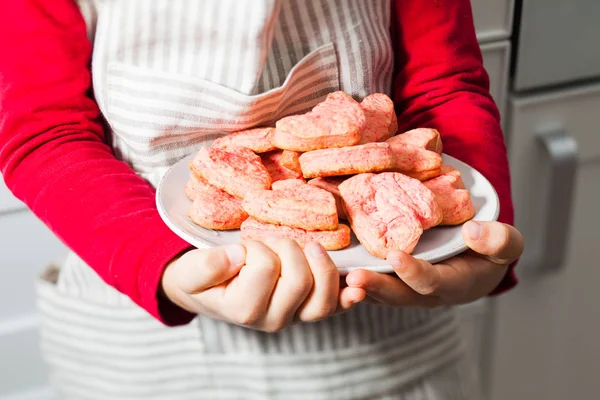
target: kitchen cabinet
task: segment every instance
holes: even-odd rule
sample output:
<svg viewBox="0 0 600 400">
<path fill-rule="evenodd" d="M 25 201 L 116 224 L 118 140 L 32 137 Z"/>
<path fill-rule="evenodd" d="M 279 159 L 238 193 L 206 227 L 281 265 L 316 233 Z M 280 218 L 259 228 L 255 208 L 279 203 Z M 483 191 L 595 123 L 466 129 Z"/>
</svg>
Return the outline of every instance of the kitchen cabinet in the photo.
<svg viewBox="0 0 600 400">
<path fill-rule="evenodd" d="M 517 226 L 525 236 L 526 250 L 517 269 L 522 280 L 516 289 L 497 299 L 495 303 L 495 331 L 492 358 L 492 400 L 521 400 L 538 399 L 553 400 L 598 398 L 600 383 L 598 376 L 598 361 L 600 357 L 600 305 L 597 294 L 600 281 L 600 268 L 598 259 L 600 215 L 600 136 L 596 129 L 597 116 L 600 111 L 600 83 L 528 96 L 512 95 L 509 104 L 509 149 Z"/>
<path fill-rule="evenodd" d="M 487 330 L 494 333 L 484 358 L 490 363 L 491 400 L 519 400 L 540 399 L 551 400 L 599 398 L 600 382 L 597 378 L 597 364 L 600 357 L 600 313 L 596 295 L 600 274 L 599 263 L 594 252 L 600 243 L 596 230 L 600 223 L 600 177 L 600 135 L 597 131 L 597 115 L 600 111 L 600 23 L 600 3 L 596 0 L 521 0 L 515 30 L 512 78 L 505 122 L 517 226 L 524 235 L 526 246 L 517 269 L 520 282 L 516 289 L 492 301 L 493 317 Z"/>
<path fill-rule="evenodd" d="M 515 69 L 515 90 L 519 91 L 537 89 L 548 86 L 562 85 L 570 82 L 596 78 L 600 78 L 600 54 L 598 42 L 600 35 L 600 0 L 523 0 Z"/>
<path fill-rule="evenodd" d="M 480 43 L 506 39 L 510 37 L 512 30 L 514 0 L 471 0 L 471 2 L 477 36 Z"/>
<path fill-rule="evenodd" d="M 486 391 L 489 384 L 489 362 L 492 324 L 493 320 L 493 303 L 491 299 L 484 298 L 475 302 L 459 307 L 460 326 L 463 339 L 468 353 L 468 357 L 474 361 L 476 367 L 471 371 L 482 384 Z M 490 80 L 490 92 L 498 107 L 504 124 L 509 75 L 510 43 L 507 39 L 500 41 L 481 45 L 484 64 Z"/>
<path fill-rule="evenodd" d="M 505 115 L 506 100 L 508 92 L 509 67 L 510 61 L 510 42 L 507 40 L 484 44 L 480 46 L 482 53 L 484 62 L 484 66 L 489 76 L 490 82 L 490 93 L 498 107 L 503 120 Z"/>
</svg>

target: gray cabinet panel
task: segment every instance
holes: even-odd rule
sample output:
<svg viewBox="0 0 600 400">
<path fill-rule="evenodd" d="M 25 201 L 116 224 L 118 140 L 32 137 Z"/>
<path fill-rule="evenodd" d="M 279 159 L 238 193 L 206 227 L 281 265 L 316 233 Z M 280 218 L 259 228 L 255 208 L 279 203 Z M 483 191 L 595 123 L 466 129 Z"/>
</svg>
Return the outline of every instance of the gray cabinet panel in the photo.
<svg viewBox="0 0 600 400">
<path fill-rule="evenodd" d="M 567 136 L 573 138 L 577 145 L 580 163 L 593 160 L 600 156 L 600 136 L 594 130 L 600 106 L 600 85 L 577 90 L 559 91 L 546 95 L 527 97 L 512 97 L 510 104 L 510 113 L 508 146 L 512 179 L 513 194 L 516 214 L 516 225 L 524 235 L 527 243 L 526 250 L 521 259 L 522 268 L 538 268 L 538 259 L 550 249 L 543 248 L 546 244 L 545 240 L 551 221 L 547 213 L 560 198 L 561 192 L 556 196 L 550 196 L 548 190 L 554 177 L 548 177 L 549 160 L 537 136 L 561 130 Z M 558 212 L 553 218 L 560 218 L 564 210 Z M 564 236 L 563 232 L 550 232 L 554 234 Z M 566 183 L 556 182 L 560 186 L 567 187 Z M 595 182 L 600 187 L 600 179 Z"/>
<path fill-rule="evenodd" d="M 600 77 L 600 0 L 523 0 L 515 80 L 515 90 L 531 89 L 540 86 L 555 85 L 571 81 L 596 77 Z"/>
<path fill-rule="evenodd" d="M 512 31 L 512 27 L 514 0 L 471 0 L 474 19 L 478 40 L 481 42 L 487 42 L 495 40 L 501 40 L 510 37 Z"/>
<path fill-rule="evenodd" d="M 510 101 L 510 125 L 509 150 L 525 156 L 535 154 L 536 146 L 532 137 L 537 133 L 559 129 L 564 129 L 578 141 L 581 160 L 585 162 L 600 157 L 600 136 L 598 122 L 600 110 L 600 84 L 596 85 L 589 85 L 535 95 L 527 96 L 513 96 Z M 523 173 L 524 169 L 515 166 L 513 173 Z M 531 165 L 523 165 L 525 169 Z"/>
<path fill-rule="evenodd" d="M 597 230 L 600 225 L 600 215 L 597 211 L 600 197 L 600 135 L 594 130 L 600 106 L 600 85 L 536 96 L 511 98 L 509 106 L 509 149 L 517 226 L 525 236 L 526 250 L 517 269 L 521 281 L 516 289 L 497 299 L 493 359 L 492 400 L 519 400 L 542 399 L 553 400 L 597 398 L 600 391 L 597 364 L 600 357 L 600 313 L 597 298 L 597 287 L 600 277 L 597 252 L 599 243 Z M 544 265 L 535 265 L 539 255 L 545 254 L 550 250 L 541 245 L 541 239 L 547 232 L 548 220 L 544 211 L 554 199 L 547 196 L 544 168 L 548 160 L 542 152 L 538 134 L 559 130 L 574 139 L 578 146 L 580 157 L 574 180 L 572 211 L 570 221 L 566 229 L 548 233 L 562 236 L 566 232 L 566 261 L 557 269 L 544 271 Z"/>
<path fill-rule="evenodd" d="M 598 378 L 598 361 L 600 357 L 600 312 L 598 307 L 597 286 L 600 281 L 600 269 L 598 265 L 598 239 L 597 228 L 600 224 L 600 213 L 596 212 L 600 199 L 600 186 L 598 179 L 600 172 L 600 161 L 582 164 L 577 177 L 577 186 L 567 262 L 562 270 L 548 275 L 523 278 L 516 290 L 499 298 L 496 305 L 496 323 L 493 372 L 493 400 L 535 400 L 596 399 L 600 390 L 600 382 Z M 525 262 L 521 268 L 528 268 Z"/>
<path fill-rule="evenodd" d="M 483 389 L 487 392 L 489 381 L 488 358 L 489 354 L 491 321 L 493 315 L 491 311 L 492 303 L 489 298 L 484 298 L 475 302 L 458 307 L 460 317 L 462 334 L 467 346 L 468 357 L 475 362 L 476 368 L 470 372 L 474 375 L 476 380 L 481 381 Z M 510 42 L 506 41 L 486 44 L 481 46 L 485 67 L 490 79 L 490 92 L 498 106 L 504 120 L 508 81 L 508 74 L 510 51 Z"/>
<path fill-rule="evenodd" d="M 490 80 L 490 92 L 498 107 L 503 118 L 505 114 L 506 101 L 508 86 L 508 80 L 510 53 L 510 41 L 502 41 L 500 42 L 491 43 L 481 45 L 481 47 L 485 68 L 488 73 Z"/>
</svg>

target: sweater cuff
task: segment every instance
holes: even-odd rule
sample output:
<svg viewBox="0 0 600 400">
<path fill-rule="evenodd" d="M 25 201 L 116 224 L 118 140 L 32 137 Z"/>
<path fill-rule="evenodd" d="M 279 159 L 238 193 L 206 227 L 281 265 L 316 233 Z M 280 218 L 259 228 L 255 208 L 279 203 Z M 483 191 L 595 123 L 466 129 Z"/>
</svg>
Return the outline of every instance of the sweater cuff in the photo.
<svg viewBox="0 0 600 400">
<path fill-rule="evenodd" d="M 149 251 L 141 268 L 138 280 L 140 306 L 166 326 L 179 326 L 187 324 L 195 318 L 196 314 L 191 313 L 177 306 L 161 293 L 161 282 L 164 271 L 169 262 L 186 251 L 193 249 L 193 246 L 177 236 L 165 225 L 161 221 L 158 229 L 161 233 L 155 237 L 159 239 L 154 243 L 160 243 L 160 245 L 155 246 Z"/>
<path fill-rule="evenodd" d="M 518 283 L 518 279 L 516 277 L 514 270 L 518 262 L 518 260 L 510 265 L 503 279 L 499 284 L 488 296 L 492 297 L 500 295 L 510 290 L 515 287 Z"/>
</svg>

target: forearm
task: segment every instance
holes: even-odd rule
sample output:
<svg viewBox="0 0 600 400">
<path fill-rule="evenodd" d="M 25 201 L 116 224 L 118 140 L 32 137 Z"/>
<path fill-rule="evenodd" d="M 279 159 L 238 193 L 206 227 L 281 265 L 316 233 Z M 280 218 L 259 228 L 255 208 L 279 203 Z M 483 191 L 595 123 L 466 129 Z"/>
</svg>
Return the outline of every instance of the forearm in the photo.
<svg viewBox="0 0 600 400">
<path fill-rule="evenodd" d="M 170 231 L 162 222 L 156 210 L 153 188 L 139 177 L 125 164 L 117 160 L 106 143 L 98 107 L 89 95 L 91 87 L 89 66 L 91 47 L 86 37 L 85 24 L 73 0 L 57 0 L 50 2 L 24 0 L 17 2 L 5 2 L 0 5 L 0 53 L 11 55 L 0 60 L 0 167 L 7 186 L 73 250 L 77 253 L 108 283 L 127 295 L 153 315 L 169 324 L 188 322 L 191 316 L 173 308 L 165 316 L 156 294 L 164 267 L 172 258 L 189 246 Z"/>
<path fill-rule="evenodd" d="M 501 208 L 499 221 L 513 225 L 514 219 L 508 162 L 498 110 L 489 92 L 489 78 L 483 66 L 482 57 L 476 37 L 469 0 L 440 1 L 426 0 L 420 1 L 394 0 L 392 11 L 392 36 L 395 52 L 395 73 L 393 96 L 399 118 L 399 132 L 420 126 L 439 129 L 445 152 L 464 161 L 481 172 L 494 186 L 499 196 Z M 512 267 L 495 293 L 508 289 L 516 284 Z"/>
</svg>

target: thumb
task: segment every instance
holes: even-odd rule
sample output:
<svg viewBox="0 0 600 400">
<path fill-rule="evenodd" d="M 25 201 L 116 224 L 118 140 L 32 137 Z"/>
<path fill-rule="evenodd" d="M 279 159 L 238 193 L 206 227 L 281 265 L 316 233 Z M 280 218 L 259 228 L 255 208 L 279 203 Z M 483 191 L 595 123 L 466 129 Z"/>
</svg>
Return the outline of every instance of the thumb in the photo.
<svg viewBox="0 0 600 400">
<path fill-rule="evenodd" d="M 462 230 L 463 237 L 468 247 L 476 253 L 486 256 L 493 262 L 497 264 L 504 265 L 509 264 L 519 258 L 524 248 L 524 241 L 520 232 L 512 226 L 498 222 L 485 222 L 469 221 L 463 225 Z"/>
<path fill-rule="evenodd" d="M 173 265 L 174 269 L 174 277 L 177 282 L 180 289 L 188 294 L 193 294 L 201 292 L 211 287 L 216 286 L 234 277 L 245 263 L 246 255 L 246 248 L 240 244 L 226 246 L 192 251 L 185 254 Z M 166 272 L 172 268 L 168 268 Z"/>
</svg>

